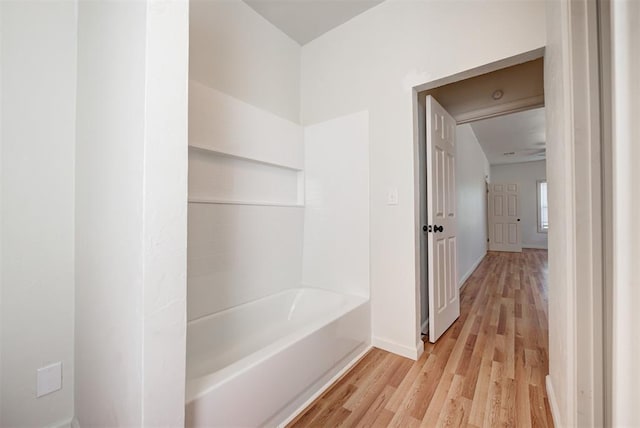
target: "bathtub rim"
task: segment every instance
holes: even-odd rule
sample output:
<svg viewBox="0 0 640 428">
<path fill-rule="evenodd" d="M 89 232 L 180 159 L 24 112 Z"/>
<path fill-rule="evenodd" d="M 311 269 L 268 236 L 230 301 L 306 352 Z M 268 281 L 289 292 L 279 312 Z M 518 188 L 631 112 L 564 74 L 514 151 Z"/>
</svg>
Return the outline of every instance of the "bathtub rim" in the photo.
<svg viewBox="0 0 640 428">
<path fill-rule="evenodd" d="M 324 327 L 365 305 L 370 302 L 370 298 L 358 295 L 343 293 L 321 288 L 307 286 L 290 288 L 214 313 L 188 322 L 187 327 L 192 323 L 199 323 L 224 314 L 275 296 L 296 290 L 312 290 L 326 292 L 353 298 L 353 302 L 345 310 L 319 318 L 311 323 L 306 324 L 300 330 L 287 334 L 265 347 L 261 348 L 238 360 L 216 371 L 190 379 L 186 377 L 185 369 L 185 405 L 197 400 L 218 387 L 241 375 L 245 372 L 271 357 L 281 352 L 295 343 L 315 333 Z"/>
<path fill-rule="evenodd" d="M 255 304 L 261 301 L 283 294 L 293 291 L 301 291 L 308 290 L 319 291 L 342 296 L 348 296 L 353 298 L 362 299 L 366 301 L 370 300 L 370 296 L 362 294 L 344 293 L 325 288 L 302 285 L 298 287 L 291 287 L 280 290 L 271 294 L 254 299 L 248 301 L 240 304 L 234 305 L 228 308 L 209 314 L 200 316 L 191 320 L 187 319 L 187 327 L 190 325 L 199 323 L 214 317 L 221 316 L 230 312 L 236 311 L 247 305 Z"/>
</svg>

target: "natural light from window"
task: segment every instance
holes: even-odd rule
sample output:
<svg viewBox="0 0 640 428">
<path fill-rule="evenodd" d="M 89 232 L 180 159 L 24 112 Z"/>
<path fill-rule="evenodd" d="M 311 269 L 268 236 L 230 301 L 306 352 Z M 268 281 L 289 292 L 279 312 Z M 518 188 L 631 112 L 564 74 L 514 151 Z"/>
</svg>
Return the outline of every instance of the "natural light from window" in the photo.
<svg viewBox="0 0 640 428">
<path fill-rule="evenodd" d="M 547 232 L 549 227 L 548 218 L 547 186 L 547 182 L 542 180 L 537 182 L 538 208 L 538 232 Z"/>
</svg>

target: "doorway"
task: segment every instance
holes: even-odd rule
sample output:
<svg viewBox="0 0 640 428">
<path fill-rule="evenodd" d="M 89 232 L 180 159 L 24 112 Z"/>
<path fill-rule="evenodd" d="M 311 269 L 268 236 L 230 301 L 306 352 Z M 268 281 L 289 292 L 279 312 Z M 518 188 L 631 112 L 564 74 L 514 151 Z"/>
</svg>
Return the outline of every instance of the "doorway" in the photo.
<svg viewBox="0 0 640 428">
<path fill-rule="evenodd" d="M 419 333 L 424 336 L 429 329 L 429 321 L 434 322 L 434 316 L 441 311 L 435 311 L 434 302 L 429 300 L 429 287 L 434 288 L 433 277 L 429 277 L 429 262 L 433 266 L 433 253 L 427 250 L 430 242 L 434 242 L 428 227 L 434 225 L 427 214 L 429 206 L 427 194 L 430 184 L 427 174 L 427 112 L 430 97 L 438 100 L 455 120 L 454 127 L 462 141 L 476 141 L 468 144 L 479 146 L 472 127 L 482 121 L 501 119 L 505 115 L 543 107 L 544 103 L 543 62 L 543 50 L 537 50 L 523 55 L 505 60 L 422 86 L 416 92 L 415 120 L 418 124 L 417 152 L 419 177 L 417 185 L 420 210 L 420 236 L 416 239 L 419 243 L 420 277 L 418 306 L 420 315 L 418 325 Z M 456 176 L 465 175 L 460 179 L 471 181 L 468 185 L 470 194 L 460 195 L 454 203 L 463 208 L 463 217 L 452 211 L 448 216 L 454 216 L 461 225 L 459 235 L 465 243 L 454 240 L 459 252 L 464 252 L 462 263 L 458 264 L 456 259 L 452 262 L 456 264 L 455 272 L 448 279 L 453 275 L 455 284 L 459 288 L 478 265 L 486 252 L 489 233 L 487 212 L 486 183 L 490 175 L 490 167 L 482 148 L 477 147 L 478 154 L 473 154 L 464 168 L 456 168 Z M 463 206 L 475 197 L 480 200 L 472 202 L 475 206 L 466 211 Z M 469 157 L 469 153 L 457 150 L 456 154 Z"/>
</svg>

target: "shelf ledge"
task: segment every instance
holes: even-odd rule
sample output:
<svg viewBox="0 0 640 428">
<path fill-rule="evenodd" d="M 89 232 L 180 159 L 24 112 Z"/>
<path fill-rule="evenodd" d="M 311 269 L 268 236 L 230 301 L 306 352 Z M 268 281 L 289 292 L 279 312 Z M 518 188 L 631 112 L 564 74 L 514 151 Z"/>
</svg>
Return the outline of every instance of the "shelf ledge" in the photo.
<svg viewBox="0 0 640 428">
<path fill-rule="evenodd" d="M 269 161 L 262 160 L 255 157 L 246 156 L 237 154 L 231 152 L 212 148 L 192 142 L 188 144 L 189 148 L 217 155 L 261 164 L 295 171 L 298 172 L 303 172 L 303 169 L 295 167 L 291 165 Z"/>
<path fill-rule="evenodd" d="M 226 205 L 235 205 L 258 206 L 285 207 L 304 208 L 304 204 L 294 203 L 285 203 L 257 201 L 237 201 L 229 200 L 213 199 L 193 198 L 189 198 L 187 203 L 194 204 L 203 204 Z"/>
</svg>

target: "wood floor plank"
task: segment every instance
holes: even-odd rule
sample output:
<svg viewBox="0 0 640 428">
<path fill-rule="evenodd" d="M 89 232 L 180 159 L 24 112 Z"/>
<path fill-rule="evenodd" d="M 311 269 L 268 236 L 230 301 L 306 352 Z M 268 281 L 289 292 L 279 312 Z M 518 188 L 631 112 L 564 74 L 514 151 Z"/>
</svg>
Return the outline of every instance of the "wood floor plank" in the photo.
<svg viewBox="0 0 640 428">
<path fill-rule="evenodd" d="M 548 363 L 547 251 L 526 249 L 521 253 L 506 253 L 490 252 L 467 281 L 460 296 L 461 316 L 435 344 L 425 343 L 425 352 L 417 362 L 374 348 L 357 365 L 303 412 L 289 427 L 434 427 L 553 427 L 545 385 Z"/>
<path fill-rule="evenodd" d="M 436 355 L 426 352 L 425 351 L 418 361 L 413 364 L 407 375 L 398 386 L 395 393 L 385 407 L 387 409 L 395 413 L 397 413 L 401 406 L 405 401 L 406 397 L 411 397 L 416 395 L 414 389 L 419 386 L 419 382 L 418 377 L 423 375 L 423 371 L 426 364 L 434 365 L 437 359 Z"/>
<path fill-rule="evenodd" d="M 462 390 L 464 386 L 464 376 L 454 375 L 453 380 L 440 414 L 437 424 L 440 427 L 458 427 L 465 426 L 469 417 L 469 413 L 472 401 L 462 396 Z M 425 421 L 423 419 L 423 427 Z"/>
<path fill-rule="evenodd" d="M 502 380 L 503 366 L 502 362 L 493 361 L 492 363 L 489 387 L 487 396 L 483 427 L 495 427 L 500 425 L 500 412 L 502 404 L 502 390 L 503 384 Z"/>
<path fill-rule="evenodd" d="M 391 411 L 385 408 L 383 408 L 373 422 L 371 426 L 373 428 L 382 428 L 390 426 L 390 424 L 395 414 Z"/>
<path fill-rule="evenodd" d="M 451 372 L 445 372 L 442 377 L 438 385 L 426 411 L 423 416 L 421 426 L 426 427 L 434 426 L 437 422 L 444 406 L 448 393 L 453 381 L 455 374 Z"/>
<path fill-rule="evenodd" d="M 384 406 L 388 401 L 395 391 L 395 388 L 389 385 L 386 385 L 383 390 L 375 399 L 365 412 L 360 416 L 360 420 L 356 423 L 354 418 L 347 418 L 344 423 L 343 426 L 368 427 L 373 426 L 379 415 L 385 410 Z M 349 417 L 353 416 L 353 414 Z"/>
</svg>

